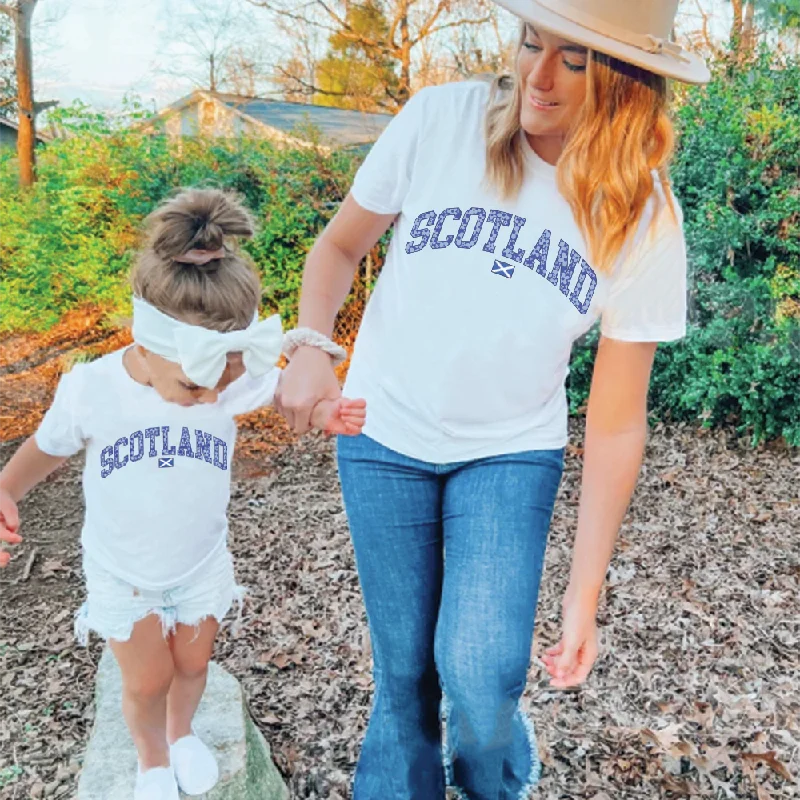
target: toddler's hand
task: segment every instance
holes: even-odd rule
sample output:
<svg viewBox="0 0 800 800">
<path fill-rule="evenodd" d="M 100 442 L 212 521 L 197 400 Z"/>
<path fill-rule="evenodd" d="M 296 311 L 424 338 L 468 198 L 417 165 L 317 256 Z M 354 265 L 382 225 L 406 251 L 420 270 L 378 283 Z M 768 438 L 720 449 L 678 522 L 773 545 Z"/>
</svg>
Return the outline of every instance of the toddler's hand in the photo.
<svg viewBox="0 0 800 800">
<path fill-rule="evenodd" d="M 366 401 L 362 399 L 350 399 L 341 397 L 335 400 L 320 400 L 314 407 L 311 417 L 311 423 L 314 427 L 324 431 L 329 434 L 338 434 L 355 436 L 360 434 L 365 422 L 366 414 Z"/>
<path fill-rule="evenodd" d="M 5 489 L 0 489 L 0 543 L 5 542 L 12 544 L 18 544 L 22 541 L 22 537 L 17 533 L 19 526 L 19 521 L 17 505 L 9 493 Z M 4 567 L 9 563 L 11 556 L 7 551 L 0 549 L 0 568 Z"/>
</svg>

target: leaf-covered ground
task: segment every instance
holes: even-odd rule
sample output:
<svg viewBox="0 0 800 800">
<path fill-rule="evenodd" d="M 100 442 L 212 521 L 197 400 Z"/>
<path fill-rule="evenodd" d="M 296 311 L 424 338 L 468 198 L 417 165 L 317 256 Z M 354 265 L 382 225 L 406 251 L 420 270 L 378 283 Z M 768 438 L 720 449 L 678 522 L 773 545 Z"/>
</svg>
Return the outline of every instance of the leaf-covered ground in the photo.
<svg viewBox="0 0 800 800">
<path fill-rule="evenodd" d="M 535 719 L 546 769 L 536 797 L 599 800 L 682 797 L 787 798 L 800 796 L 795 778 L 800 772 L 800 552 L 798 545 L 798 455 L 778 448 L 747 452 L 715 435 L 683 428 L 653 431 L 647 461 L 610 573 L 601 614 L 604 652 L 588 682 L 579 691 L 551 692 L 534 657 L 525 703 Z M 216 658 L 242 681 L 254 716 L 273 747 L 275 760 L 297 798 L 345 798 L 368 712 L 371 693 L 369 648 L 356 572 L 339 494 L 331 441 L 312 437 L 273 456 L 267 476 L 237 478 L 231 506 L 232 543 L 240 579 L 251 587 L 245 629 L 237 639 L 226 630 L 218 642 Z M 27 539 L 0 580 L 0 798 L 70 797 L 92 718 L 93 675 L 101 647 L 77 648 L 71 637 L 71 617 L 82 596 L 78 539 L 82 511 L 77 458 L 33 492 L 21 508 Z M 580 451 L 571 448 L 559 496 L 539 608 L 536 653 L 557 639 L 559 601 L 566 577 L 579 488 Z M 0 444 L 0 464 L 9 458 L 16 443 Z"/>
<path fill-rule="evenodd" d="M 721 433 L 658 426 L 652 431 L 642 475 L 612 563 L 601 609 L 603 653 L 587 684 L 572 692 L 550 691 L 536 656 L 558 639 L 560 598 L 567 576 L 580 482 L 580 448 L 570 448 L 557 504 L 540 599 L 535 650 L 524 701 L 536 724 L 546 771 L 534 798 L 545 800 L 629 800 L 682 797 L 775 799 L 800 798 L 800 453 L 776 445 L 749 451 Z M 243 632 L 234 639 L 227 628 L 219 639 L 215 658 L 241 680 L 253 713 L 295 798 L 346 799 L 371 699 L 370 650 L 357 576 L 338 489 L 332 441 L 313 436 L 296 443 L 272 411 L 244 418 L 230 511 L 232 540 L 239 580 L 251 588 Z M 24 540 L 9 568 L 0 573 L 0 799 L 43 797 L 72 798 L 93 712 L 94 671 L 102 650 L 96 641 L 86 650 L 72 639 L 72 616 L 82 599 L 79 538 L 82 515 L 79 458 L 75 458 L 34 491 L 21 506 Z M 34 429 L 60 372 L 77 347 L 104 353 L 126 341 L 112 331 L 98 335 L 93 317 L 80 315 L 45 339 L 13 338 L 0 342 L 0 466 L 6 462 L 23 437 Z M 572 442 L 582 442 L 580 424 L 572 424 Z"/>
</svg>

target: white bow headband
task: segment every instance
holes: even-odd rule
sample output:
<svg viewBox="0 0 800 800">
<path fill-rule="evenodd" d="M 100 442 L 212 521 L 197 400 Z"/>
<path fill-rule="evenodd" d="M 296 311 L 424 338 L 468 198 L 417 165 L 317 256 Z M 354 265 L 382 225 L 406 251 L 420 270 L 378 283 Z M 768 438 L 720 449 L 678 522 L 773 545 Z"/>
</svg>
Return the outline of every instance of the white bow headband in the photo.
<svg viewBox="0 0 800 800">
<path fill-rule="evenodd" d="M 242 352 L 244 366 L 255 378 L 273 369 L 282 352 L 283 335 L 280 317 L 276 314 L 262 321 L 258 320 L 257 312 L 248 328 L 224 333 L 182 322 L 161 312 L 141 298 L 133 296 L 133 338 L 136 343 L 174 363 L 178 363 L 187 377 L 196 384 L 208 388 L 215 388 L 226 368 L 227 354 L 231 352 Z"/>
</svg>

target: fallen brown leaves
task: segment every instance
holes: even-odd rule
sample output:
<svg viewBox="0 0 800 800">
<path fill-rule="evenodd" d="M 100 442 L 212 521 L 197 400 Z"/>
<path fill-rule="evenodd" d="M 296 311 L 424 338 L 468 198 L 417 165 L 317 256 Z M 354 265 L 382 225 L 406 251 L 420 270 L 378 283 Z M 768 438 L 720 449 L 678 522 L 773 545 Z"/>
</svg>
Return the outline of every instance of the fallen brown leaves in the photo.
<svg viewBox="0 0 800 800">
<path fill-rule="evenodd" d="M 644 468 L 609 574 L 599 614 L 603 651 L 588 682 L 577 691 L 552 691 L 537 656 L 560 637 L 560 600 L 567 579 L 580 483 L 580 446 L 570 447 L 554 519 L 540 599 L 534 658 L 523 703 L 535 719 L 545 770 L 536 800 L 644 800 L 682 798 L 781 800 L 800 797 L 800 508 L 800 454 L 775 446 L 746 450 L 724 434 L 658 425 L 652 432 Z M 275 759 L 296 798 L 345 799 L 371 702 L 370 651 L 359 587 L 339 493 L 331 441 L 312 436 L 297 442 L 267 410 L 245 421 L 230 509 L 232 541 L 240 581 L 251 587 L 240 637 L 223 630 L 215 657 L 242 681 L 254 717 L 272 745 Z M 0 798 L 71 797 L 93 711 L 91 701 L 99 644 L 83 650 L 72 641 L 72 614 L 82 600 L 79 545 L 81 517 L 80 459 L 75 459 L 33 492 L 21 508 L 24 542 L 0 582 Z M 0 465 L 10 457 L 14 444 L 0 445 Z M 581 425 L 572 423 L 572 442 L 582 441 Z"/>
</svg>

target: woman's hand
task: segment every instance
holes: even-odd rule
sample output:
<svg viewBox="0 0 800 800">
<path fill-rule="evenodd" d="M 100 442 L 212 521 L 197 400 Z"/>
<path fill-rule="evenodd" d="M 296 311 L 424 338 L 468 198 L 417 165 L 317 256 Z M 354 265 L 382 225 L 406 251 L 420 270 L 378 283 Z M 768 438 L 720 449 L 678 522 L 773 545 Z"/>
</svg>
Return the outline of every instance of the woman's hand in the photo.
<svg viewBox="0 0 800 800">
<path fill-rule="evenodd" d="M 598 635 L 596 622 L 597 600 L 583 597 L 578 592 L 568 587 L 562 605 L 563 628 L 561 641 L 546 652 L 542 659 L 551 678 L 551 685 L 555 688 L 568 688 L 583 683 L 590 672 L 598 654 Z"/>
<path fill-rule="evenodd" d="M 18 544 L 22 541 L 22 537 L 17 533 L 19 526 L 19 521 L 17 505 L 7 490 L 0 488 L 0 543 L 6 542 L 12 544 Z M 0 568 L 7 566 L 11 557 L 7 551 L 0 549 Z"/>
<path fill-rule="evenodd" d="M 312 425 L 311 416 L 319 401 L 335 401 L 341 398 L 341 389 L 333 368 L 331 357 L 319 348 L 307 347 L 299 347 L 283 372 L 274 400 L 274 406 L 285 418 L 290 428 L 296 433 L 301 435 L 307 432 Z"/>
</svg>

